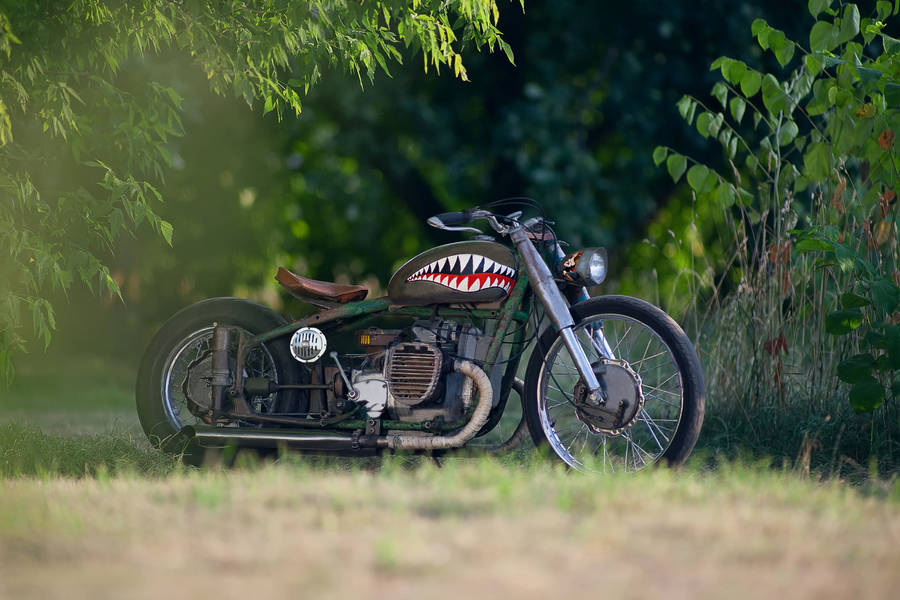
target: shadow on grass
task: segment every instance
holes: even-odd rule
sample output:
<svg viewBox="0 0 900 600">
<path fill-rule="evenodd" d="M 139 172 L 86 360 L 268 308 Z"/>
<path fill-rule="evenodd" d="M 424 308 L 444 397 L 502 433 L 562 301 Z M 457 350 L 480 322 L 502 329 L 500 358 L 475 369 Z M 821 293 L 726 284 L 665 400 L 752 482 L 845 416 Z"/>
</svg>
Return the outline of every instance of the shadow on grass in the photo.
<svg viewBox="0 0 900 600">
<path fill-rule="evenodd" d="M 35 426 L 6 424 L 0 426 L 0 477 L 93 477 L 104 474 L 135 473 L 146 476 L 163 476 L 175 470 L 178 464 L 177 458 L 161 453 L 125 433 L 100 436 L 48 436 Z"/>
</svg>

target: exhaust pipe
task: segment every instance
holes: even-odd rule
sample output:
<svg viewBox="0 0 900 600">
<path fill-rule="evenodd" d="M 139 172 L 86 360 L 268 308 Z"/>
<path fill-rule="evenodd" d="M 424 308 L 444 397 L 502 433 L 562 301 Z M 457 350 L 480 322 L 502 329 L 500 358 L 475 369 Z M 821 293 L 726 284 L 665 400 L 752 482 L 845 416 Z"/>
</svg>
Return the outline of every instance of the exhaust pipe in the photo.
<svg viewBox="0 0 900 600">
<path fill-rule="evenodd" d="M 386 436 L 356 435 L 351 436 L 331 433 L 316 433 L 308 431 L 223 428 L 197 429 L 191 426 L 185 426 L 171 438 L 187 443 L 193 439 L 202 447 L 223 447 L 230 444 L 249 447 L 272 448 L 283 446 L 299 450 L 340 451 L 358 451 L 362 449 L 385 448 L 399 450 L 435 450 L 461 447 L 478 433 L 487 421 L 492 405 L 493 389 L 490 380 L 484 371 L 472 362 L 459 360 L 454 363 L 454 369 L 468 377 L 464 390 L 464 403 L 468 405 L 471 400 L 473 384 L 478 387 L 478 402 L 472 417 L 466 425 L 455 434 L 447 436 L 427 436 L 393 433 Z"/>
<path fill-rule="evenodd" d="M 440 436 L 426 437 L 401 433 L 387 435 L 385 440 L 378 439 L 378 445 L 393 449 L 422 450 L 432 450 L 456 448 L 461 447 L 478 433 L 487 421 L 492 405 L 493 389 L 490 380 L 484 371 L 472 362 L 456 360 L 453 369 L 469 377 L 466 383 L 464 394 L 464 403 L 469 403 L 473 383 L 478 387 L 478 403 L 470 421 L 459 431 L 451 436 Z"/>
<path fill-rule="evenodd" d="M 178 432 L 177 437 L 195 440 L 202 447 L 223 447 L 231 444 L 246 447 L 269 448 L 286 447 L 299 450 L 348 451 L 361 449 L 359 440 L 351 436 L 337 434 L 284 430 L 261 430 L 224 428 L 208 429 L 196 429 L 187 425 Z"/>
</svg>

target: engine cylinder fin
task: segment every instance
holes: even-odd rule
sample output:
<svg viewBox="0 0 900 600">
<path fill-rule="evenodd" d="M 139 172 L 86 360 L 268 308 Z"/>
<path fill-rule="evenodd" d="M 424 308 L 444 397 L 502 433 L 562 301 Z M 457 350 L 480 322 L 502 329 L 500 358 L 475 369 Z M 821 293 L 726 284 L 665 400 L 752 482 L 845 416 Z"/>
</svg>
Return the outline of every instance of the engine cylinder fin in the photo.
<svg viewBox="0 0 900 600">
<path fill-rule="evenodd" d="M 409 406 L 415 405 L 430 399 L 434 394 L 438 384 L 442 366 L 442 355 L 440 350 L 432 344 L 421 342 L 409 342 L 396 345 L 390 351 L 386 371 L 390 392 L 393 397 L 398 403 Z"/>
</svg>

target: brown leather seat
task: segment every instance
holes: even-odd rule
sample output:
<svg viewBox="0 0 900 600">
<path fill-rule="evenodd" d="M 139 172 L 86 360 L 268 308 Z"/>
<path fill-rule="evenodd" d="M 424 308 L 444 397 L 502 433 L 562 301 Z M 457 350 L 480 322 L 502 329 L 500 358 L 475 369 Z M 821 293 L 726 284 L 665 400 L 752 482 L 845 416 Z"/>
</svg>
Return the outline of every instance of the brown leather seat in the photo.
<svg viewBox="0 0 900 600">
<path fill-rule="evenodd" d="M 319 298 L 343 304 L 364 299 L 369 292 L 365 287 L 356 285 L 346 285 L 309 279 L 298 275 L 280 266 L 275 277 L 277 281 L 294 295 L 302 299 L 304 296 L 309 297 Z"/>
</svg>

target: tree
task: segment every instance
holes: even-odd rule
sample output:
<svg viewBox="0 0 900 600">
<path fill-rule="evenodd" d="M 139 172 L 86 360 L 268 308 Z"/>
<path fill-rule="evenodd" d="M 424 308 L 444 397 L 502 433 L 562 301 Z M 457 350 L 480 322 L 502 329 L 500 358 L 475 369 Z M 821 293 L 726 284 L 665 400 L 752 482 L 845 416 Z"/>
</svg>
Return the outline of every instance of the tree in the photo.
<svg viewBox="0 0 900 600">
<path fill-rule="evenodd" d="M 13 350 L 24 349 L 23 314 L 31 314 L 32 334 L 48 345 L 54 325 L 54 310 L 47 293 L 70 288 L 77 279 L 93 289 L 119 294 L 118 286 L 99 255 L 115 247 L 117 240 L 146 223 L 171 244 L 173 225 L 157 216 L 156 203 L 162 199 L 158 188 L 172 159 L 167 148 L 172 137 L 180 135 L 182 99 L 174 89 L 153 80 L 132 81 L 126 76 L 129 66 L 170 51 L 188 55 L 204 71 L 212 90 L 219 94 L 232 93 L 266 112 L 300 114 L 302 98 L 330 66 L 350 70 L 361 83 L 402 60 L 402 49 L 421 52 L 425 70 L 446 67 L 462 80 L 467 76 L 460 52 L 471 46 L 503 50 L 511 60 L 511 51 L 495 25 L 499 17 L 496 0 L 429 0 L 361 2 L 346 0 L 281 1 L 275 0 L 219 1 L 209 0 L 157 1 L 73 0 L 69 2 L 5 2 L 0 5 L 0 51 L 6 58 L 0 71 L 0 185 L 3 200 L 0 227 L 0 373 L 11 376 Z"/>
</svg>

